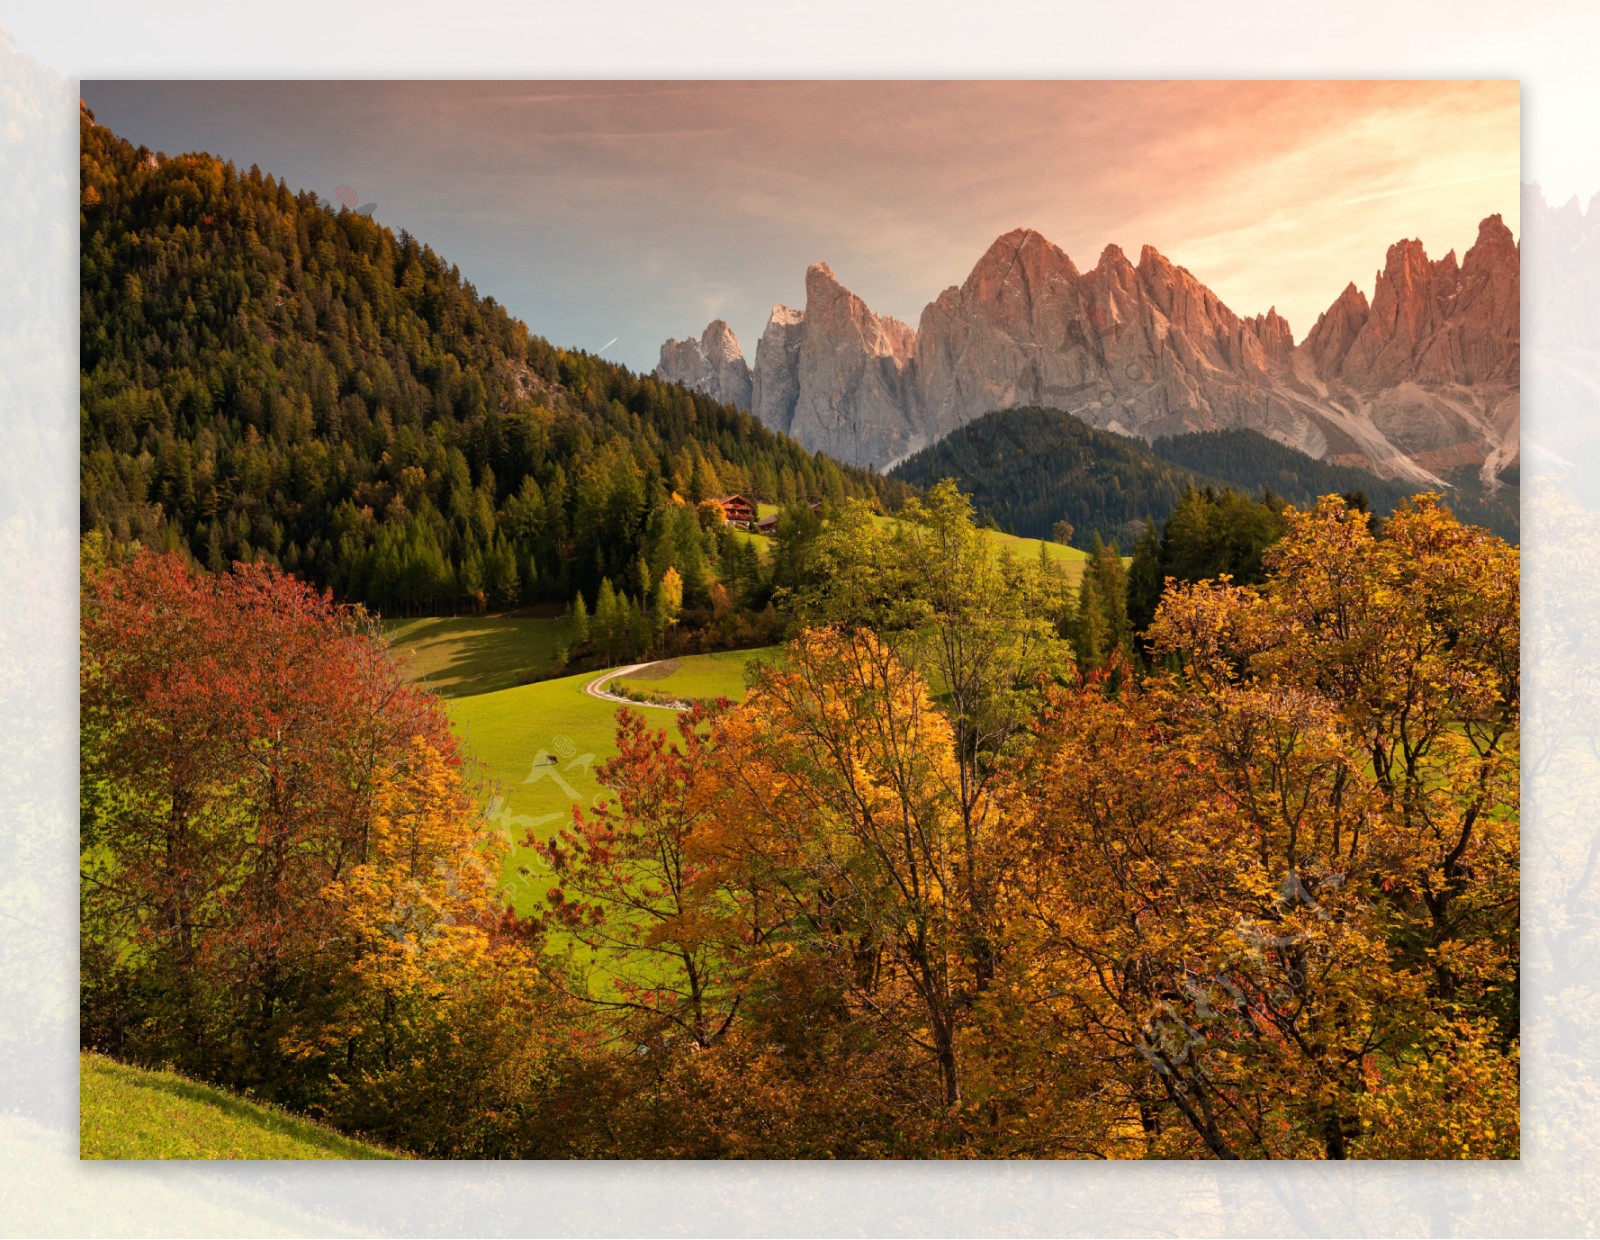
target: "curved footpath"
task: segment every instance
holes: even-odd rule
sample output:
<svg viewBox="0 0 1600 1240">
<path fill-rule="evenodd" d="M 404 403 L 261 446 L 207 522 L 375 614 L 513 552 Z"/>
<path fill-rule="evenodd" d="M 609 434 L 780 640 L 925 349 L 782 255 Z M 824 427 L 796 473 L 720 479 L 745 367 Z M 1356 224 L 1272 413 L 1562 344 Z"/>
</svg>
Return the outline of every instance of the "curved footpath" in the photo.
<svg viewBox="0 0 1600 1240">
<path fill-rule="evenodd" d="M 614 679 L 654 666 L 658 660 L 619 667 L 608 671 L 588 682 L 584 687 L 584 692 L 592 697 L 632 707 L 663 709 L 680 712 L 689 709 L 686 705 L 679 703 L 665 703 L 643 702 L 608 691 L 605 686 Z"/>
</svg>

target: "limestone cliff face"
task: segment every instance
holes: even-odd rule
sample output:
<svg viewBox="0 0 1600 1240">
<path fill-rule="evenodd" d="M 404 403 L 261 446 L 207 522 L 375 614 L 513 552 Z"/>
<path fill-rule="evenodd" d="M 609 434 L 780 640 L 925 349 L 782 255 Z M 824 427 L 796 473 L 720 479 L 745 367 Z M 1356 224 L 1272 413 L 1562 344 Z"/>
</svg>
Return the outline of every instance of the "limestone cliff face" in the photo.
<svg viewBox="0 0 1600 1240">
<path fill-rule="evenodd" d="M 712 321 L 701 336 L 682 340 L 669 340 L 662 345 L 659 362 L 654 373 L 659 377 L 706 393 L 715 399 L 749 409 L 752 401 L 752 378 L 736 336 L 725 321 L 718 319 Z"/>
<path fill-rule="evenodd" d="M 1440 261 L 1430 262 L 1420 241 L 1407 240 L 1390 247 L 1384 269 L 1377 274 L 1371 308 L 1362 316 L 1346 303 L 1349 291 L 1334 306 L 1350 311 L 1345 321 L 1357 328 L 1344 345 L 1335 345 L 1333 336 L 1346 336 L 1346 326 L 1330 329 L 1325 315 L 1305 343 L 1316 358 L 1319 376 L 1365 390 L 1408 382 L 1450 384 L 1515 382 L 1519 357 L 1520 260 L 1517 245 L 1498 214 L 1482 222 L 1477 240 L 1459 266 L 1453 252 Z"/>
<path fill-rule="evenodd" d="M 1032 230 L 1018 230 L 997 240 L 961 287 L 947 290 L 925 311 L 918 333 L 918 389 L 931 438 L 938 438 L 987 409 L 1026 403 L 1062 408 L 1097 426 L 1146 437 L 1217 425 L 1249 424 L 1262 416 L 1266 377 L 1289 368 L 1292 343 L 1287 324 L 1274 312 L 1247 321 L 1236 316 L 1201 282 L 1148 246 L 1135 266 L 1117 246 L 1108 246 L 1092 269 L 1081 274 L 1066 254 Z"/>
<path fill-rule="evenodd" d="M 873 314 L 858 297 L 843 287 L 825 263 L 808 268 L 806 283 L 807 299 L 798 354 L 797 386 L 798 395 L 789 432 L 807 446 L 848 461 L 882 466 L 906 451 L 915 431 L 915 413 L 908 403 L 908 371 L 915 348 L 915 332 L 898 320 Z"/>
<path fill-rule="evenodd" d="M 1479 464 L 1488 476 L 1516 458 L 1519 273 L 1518 245 L 1497 215 L 1486 220 L 1465 259 L 1430 260 L 1418 241 L 1392 246 L 1370 300 L 1350 284 L 1299 346 L 1277 311 L 1241 318 L 1191 273 L 1146 245 L 1136 263 L 1110 245 L 1087 272 L 1033 229 L 1017 229 L 995 240 L 960 286 L 948 288 L 924 309 L 917 329 L 874 313 L 822 263 L 808 269 L 806 309 L 775 308 L 757 351 L 751 407 L 764 422 L 814 448 L 855 463 L 885 467 L 990 410 L 1025 404 L 1061 408 L 1098 427 L 1147 438 L 1196 430 L 1249 426 L 1311 454 L 1430 484 L 1443 469 Z"/>
<path fill-rule="evenodd" d="M 752 411 L 767 427 L 789 434 L 799 396 L 799 354 L 803 336 L 804 312 L 782 305 L 774 307 L 758 344 L 753 377 Z"/>
<path fill-rule="evenodd" d="M 909 401 L 909 373 L 916 346 L 915 333 L 900 320 L 872 313 L 861 299 L 840 284 L 827 264 L 815 264 L 806 271 L 806 307 L 801 313 L 782 306 L 775 308 L 758 346 L 753 411 L 768 425 L 792 435 L 805 445 L 850 462 L 882 466 L 906 453 L 915 432 L 915 412 Z"/>
<path fill-rule="evenodd" d="M 1519 458 L 1520 398 L 1520 248 L 1498 214 L 1482 221 L 1477 239 L 1459 265 L 1453 253 L 1431 262 L 1419 240 L 1404 240 L 1390 247 L 1383 269 L 1376 274 L 1371 305 L 1348 288 L 1310 332 L 1300 349 L 1331 404 L 1350 409 L 1416 466 L 1435 472 L 1475 464 L 1487 480 Z"/>
</svg>

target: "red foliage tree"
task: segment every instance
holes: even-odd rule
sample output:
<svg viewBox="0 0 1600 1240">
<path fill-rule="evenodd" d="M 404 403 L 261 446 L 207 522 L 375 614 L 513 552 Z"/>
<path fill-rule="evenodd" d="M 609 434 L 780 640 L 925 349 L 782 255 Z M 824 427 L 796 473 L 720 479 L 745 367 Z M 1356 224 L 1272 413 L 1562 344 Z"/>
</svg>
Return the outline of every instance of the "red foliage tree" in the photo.
<svg viewBox="0 0 1600 1240">
<path fill-rule="evenodd" d="M 259 1087 L 284 1070 L 277 1041 L 289 1022 L 326 992 L 332 919 L 323 892 L 368 856 L 375 782 L 421 738 L 454 765 L 460 758 L 438 700 L 406 684 L 364 615 L 273 569 L 242 564 L 218 576 L 196 574 L 176 556 L 141 552 L 128 563 L 88 571 L 82 602 L 82 687 L 84 1038 L 139 1057 L 205 1065 L 205 1074 Z"/>
</svg>

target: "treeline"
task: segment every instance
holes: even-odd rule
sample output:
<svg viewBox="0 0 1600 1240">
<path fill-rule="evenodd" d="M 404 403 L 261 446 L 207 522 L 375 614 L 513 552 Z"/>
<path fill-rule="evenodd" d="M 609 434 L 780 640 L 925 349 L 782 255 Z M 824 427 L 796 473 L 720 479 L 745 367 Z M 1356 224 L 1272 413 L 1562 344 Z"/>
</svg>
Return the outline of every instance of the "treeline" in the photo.
<svg viewBox="0 0 1600 1240">
<path fill-rule="evenodd" d="M 1225 488 L 1307 509 L 1325 494 L 1362 495 L 1365 508 L 1383 517 L 1419 488 L 1365 470 L 1319 461 L 1246 428 L 1162 437 L 1152 444 L 1095 429 L 1070 414 L 1047 408 L 1021 407 L 988 413 L 902 463 L 892 474 L 925 489 L 948 476 L 972 497 L 977 510 L 1004 529 L 1027 537 L 1054 538 L 1087 549 L 1095 537 L 1129 547 L 1150 526 L 1165 520 L 1188 489 Z M 1505 471 L 1509 484 L 1487 491 L 1470 468 L 1447 475 L 1450 505 L 1461 519 L 1481 525 L 1514 544 L 1519 537 L 1517 471 Z"/>
<path fill-rule="evenodd" d="M 1317 460 L 1250 429 L 1228 429 L 1157 438 L 1149 447 L 1152 454 L 1207 478 L 1252 494 L 1269 493 L 1302 508 L 1313 506 L 1320 495 L 1362 493 L 1371 511 L 1383 517 L 1419 489 L 1415 484 L 1381 478 L 1367 470 Z M 1519 471 L 1514 467 L 1500 471 L 1501 486 L 1491 491 L 1483 486 L 1475 466 L 1444 472 L 1450 506 L 1460 519 L 1480 525 L 1511 543 L 1518 542 L 1520 526 Z"/>
<path fill-rule="evenodd" d="M 83 596 L 83 1044 L 251 1091 L 391 1145 L 434 1157 L 818 1157 L 1477 1158 L 1518 1154 L 1518 554 L 1425 496 L 1400 506 L 1375 538 L 1368 513 L 1337 497 L 1277 514 L 1282 531 L 1260 555 L 1259 584 L 1174 582 L 1145 632 L 1150 672 L 1117 650 L 1082 659 L 1083 607 L 1056 566 L 998 553 L 955 488 L 944 484 L 884 526 L 859 502 L 805 532 L 781 588 L 799 631 L 742 704 L 682 716 L 674 733 L 625 712 L 601 780 L 611 795 L 536 844 L 550 873 L 546 912 L 521 918 L 503 910 L 497 883 L 511 840 L 484 820 L 438 702 L 407 689 L 360 617 L 261 565 L 212 576 L 151 553 L 107 563 L 90 539 Z M 1191 524 L 1244 522 L 1226 496 L 1199 497 Z M 1108 549 L 1090 567 L 1091 599 L 1123 565 Z"/>
<path fill-rule="evenodd" d="M 1254 430 L 1235 428 L 1160 437 L 1148 446 L 1151 453 L 1203 477 L 1255 494 L 1264 489 L 1299 507 L 1310 507 L 1322 495 L 1361 492 L 1367 497 L 1372 510 L 1385 515 L 1417 489 L 1414 485 L 1381 478 L 1367 470 L 1323 462 L 1286 446 Z"/>
<path fill-rule="evenodd" d="M 418 240 L 289 188 L 279 179 L 201 154 L 163 158 L 112 135 L 85 111 L 81 119 L 81 516 L 83 529 L 102 531 L 113 544 L 180 550 L 214 572 L 235 561 L 266 563 L 390 613 L 441 612 L 597 595 L 603 578 L 619 583 L 660 547 L 651 527 L 676 496 L 688 506 L 731 491 L 773 504 L 869 497 L 892 509 L 908 488 L 804 450 L 732 407 L 540 339 Z"/>
</svg>

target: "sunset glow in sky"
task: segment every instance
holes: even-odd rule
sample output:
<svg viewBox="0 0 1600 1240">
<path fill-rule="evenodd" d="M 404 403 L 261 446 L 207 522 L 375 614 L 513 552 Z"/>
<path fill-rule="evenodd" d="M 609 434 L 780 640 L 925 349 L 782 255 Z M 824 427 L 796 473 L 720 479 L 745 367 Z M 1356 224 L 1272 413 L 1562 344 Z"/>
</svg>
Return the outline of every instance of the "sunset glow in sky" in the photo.
<svg viewBox="0 0 1600 1240">
<path fill-rule="evenodd" d="M 171 153 L 199 149 L 271 172 L 335 202 L 337 186 L 351 185 L 386 225 L 410 230 L 553 343 L 598 350 L 642 370 L 654 366 L 663 339 L 697 334 L 713 316 L 728 319 L 750 356 L 773 303 L 803 304 L 804 267 L 821 259 L 874 309 L 916 323 L 924 304 L 965 275 L 994 238 L 1018 225 L 1039 229 L 1086 270 L 1113 241 L 1134 258 L 1146 243 L 1193 272 L 1240 315 L 1278 307 L 1300 339 L 1350 280 L 1368 293 L 1390 243 L 1420 237 L 1433 257 L 1470 246 L 1482 218 L 1497 211 L 1519 236 L 1519 90 L 1516 82 L 543 82 L 319 82 L 83 82 L 82 95 L 101 121 L 131 140 Z"/>
</svg>

